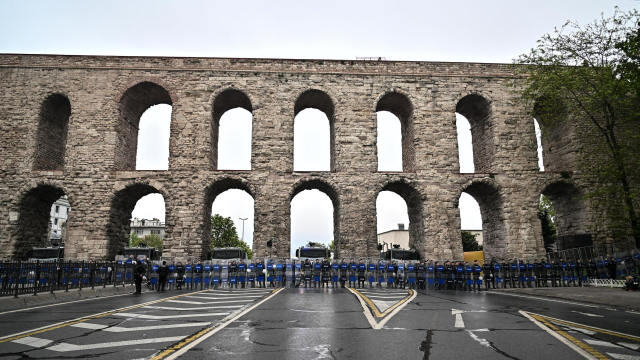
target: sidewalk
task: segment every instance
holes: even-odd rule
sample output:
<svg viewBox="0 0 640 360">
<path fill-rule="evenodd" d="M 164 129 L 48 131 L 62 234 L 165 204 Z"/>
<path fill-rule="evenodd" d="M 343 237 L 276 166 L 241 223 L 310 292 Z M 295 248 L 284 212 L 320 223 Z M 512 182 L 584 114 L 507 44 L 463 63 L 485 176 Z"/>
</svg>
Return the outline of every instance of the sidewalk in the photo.
<svg viewBox="0 0 640 360">
<path fill-rule="evenodd" d="M 39 293 L 36 297 L 32 294 L 25 294 L 21 295 L 17 298 L 12 297 L 0 297 L 0 312 L 8 311 L 38 306 L 71 301 L 122 294 L 132 293 L 136 290 L 134 285 L 128 284 L 124 286 L 113 287 L 113 285 L 105 287 L 96 287 L 94 290 L 89 287 L 81 290 L 77 289 L 71 289 L 67 292 L 63 290 L 56 291 L 52 294 L 48 292 Z M 146 286 L 143 286 L 143 292 L 146 292 Z"/>
<path fill-rule="evenodd" d="M 636 311 L 640 311 L 640 292 L 631 292 L 625 291 L 619 288 L 595 287 L 548 287 L 544 288 L 527 288 L 499 289 L 497 291 L 555 298 L 577 301 L 602 305 L 618 309 L 627 309 Z"/>
</svg>

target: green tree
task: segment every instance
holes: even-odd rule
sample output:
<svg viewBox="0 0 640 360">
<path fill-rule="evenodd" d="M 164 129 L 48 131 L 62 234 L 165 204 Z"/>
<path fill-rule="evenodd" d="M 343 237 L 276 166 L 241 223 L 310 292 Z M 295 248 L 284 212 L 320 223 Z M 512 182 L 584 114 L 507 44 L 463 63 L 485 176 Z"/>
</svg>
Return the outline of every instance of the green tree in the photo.
<svg viewBox="0 0 640 360">
<path fill-rule="evenodd" d="M 160 251 L 164 250 L 163 249 L 163 239 L 159 235 L 153 234 L 148 235 L 141 239 L 136 233 L 131 233 L 129 241 L 129 246 L 133 247 L 137 247 L 144 243 L 148 247 L 152 247 Z"/>
<path fill-rule="evenodd" d="M 248 258 L 252 259 L 253 255 L 252 251 L 246 243 L 238 237 L 238 234 L 235 225 L 230 217 L 223 217 L 218 214 L 211 217 L 211 237 L 210 250 L 216 247 L 236 247 L 240 248 L 247 253 Z"/>
<path fill-rule="evenodd" d="M 540 199 L 538 214 L 541 223 L 544 246 L 547 251 L 551 250 L 557 239 L 557 235 L 555 221 L 555 210 L 550 200 L 546 197 L 543 194 Z"/>
<path fill-rule="evenodd" d="M 473 251 L 480 251 L 483 249 L 481 245 L 480 246 L 476 238 L 477 234 L 475 235 L 468 231 L 463 230 L 462 232 L 461 230 L 463 249 L 464 252 Z"/>
<path fill-rule="evenodd" d="M 638 192 L 637 182 L 640 165 L 638 129 L 640 125 L 640 103 L 637 90 L 638 68 L 637 46 L 640 17 L 638 11 L 621 12 L 616 8 L 615 14 L 609 18 L 603 17 L 583 27 L 574 22 L 568 22 L 552 34 L 544 35 L 530 52 L 514 60 L 516 71 L 521 73 L 524 80 L 513 82 L 521 100 L 541 124 L 543 128 L 550 129 L 567 121 L 584 130 L 581 135 L 592 137 L 585 141 L 590 145 L 583 148 L 581 170 L 595 185 L 594 190 L 586 195 L 599 210 L 617 236 L 630 236 L 635 239 L 636 245 L 640 247 L 640 222 L 636 211 Z"/>
</svg>

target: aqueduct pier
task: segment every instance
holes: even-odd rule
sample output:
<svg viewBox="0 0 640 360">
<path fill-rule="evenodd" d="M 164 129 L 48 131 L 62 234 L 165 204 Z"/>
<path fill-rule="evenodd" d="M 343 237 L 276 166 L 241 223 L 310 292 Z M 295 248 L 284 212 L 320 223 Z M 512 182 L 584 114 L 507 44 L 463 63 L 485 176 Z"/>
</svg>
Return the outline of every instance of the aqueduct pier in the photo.
<svg viewBox="0 0 640 360">
<path fill-rule="evenodd" d="M 608 229 L 593 230 L 593 213 L 578 198 L 585 189 L 575 165 L 578 132 L 561 131 L 542 144 L 548 153 L 546 172 L 539 172 L 533 118 L 517 105 L 509 82 L 517 81 L 509 64 L 375 61 L 71 56 L 2 54 L 0 58 L 0 126 L 3 132 L 0 190 L 0 258 L 22 257 L 29 248 L 45 242 L 51 203 L 66 194 L 73 209 L 68 220 L 67 258 L 112 258 L 128 241 L 130 214 L 139 198 L 151 193 L 162 193 L 166 206 L 165 252 L 178 257 L 202 257 L 208 247 L 212 201 L 222 192 L 235 188 L 247 191 L 255 200 L 254 252 L 265 255 L 267 239 L 278 238 L 274 254 L 288 257 L 290 236 L 290 201 L 297 193 L 311 188 L 325 192 L 334 204 L 334 230 L 337 253 L 362 256 L 376 256 L 376 196 L 384 189 L 395 192 L 406 200 L 410 222 L 410 245 L 431 258 L 460 258 L 462 251 L 458 202 L 462 191 L 471 194 L 481 206 L 486 254 L 490 256 L 534 256 L 544 253 L 540 222 L 537 216 L 540 193 L 550 196 L 556 207 L 559 238 L 568 240 L 587 235 L 595 242 L 608 241 Z M 293 172 L 293 125 L 296 114 L 308 107 L 324 111 L 330 123 L 331 170 L 324 172 Z M 156 104 L 171 104 L 170 155 L 168 171 L 135 171 L 138 125 L 143 111 Z M 217 166 L 218 125 L 223 112 L 240 107 L 252 113 L 251 171 L 218 171 Z M 392 111 L 401 121 L 403 172 L 377 172 L 376 111 Z M 471 125 L 476 174 L 460 174 L 455 112 L 465 115 Z"/>
</svg>

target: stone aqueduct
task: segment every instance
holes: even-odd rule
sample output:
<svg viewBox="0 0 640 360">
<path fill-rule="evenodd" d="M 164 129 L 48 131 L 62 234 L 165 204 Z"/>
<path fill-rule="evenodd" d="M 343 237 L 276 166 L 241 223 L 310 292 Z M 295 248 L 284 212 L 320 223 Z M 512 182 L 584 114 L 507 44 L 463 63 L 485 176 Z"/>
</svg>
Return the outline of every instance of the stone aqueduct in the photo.
<svg viewBox="0 0 640 360">
<path fill-rule="evenodd" d="M 537 208 L 541 192 L 550 195 L 556 204 L 560 238 L 570 238 L 574 235 L 592 234 L 597 241 L 607 240 L 607 229 L 592 232 L 593 214 L 577 198 L 584 187 L 575 168 L 576 131 L 559 131 L 544 145 L 548 172 L 539 172 L 533 119 L 516 105 L 507 83 L 515 78 L 509 65 L 499 64 L 376 61 L 349 61 L 19 55 L 0 55 L 0 125 L 3 130 L 0 193 L 0 258 L 21 257 L 30 247 L 45 242 L 49 212 L 52 202 L 65 193 L 73 209 L 68 222 L 67 258 L 112 258 L 128 239 L 131 211 L 141 197 L 151 193 L 163 194 L 166 205 L 165 249 L 176 257 L 202 257 L 207 249 L 212 201 L 222 192 L 234 188 L 246 190 L 255 200 L 254 252 L 264 256 L 268 238 L 278 238 L 274 253 L 284 257 L 290 253 L 290 200 L 302 190 L 317 189 L 327 193 L 334 205 L 334 230 L 338 253 L 362 256 L 376 256 L 376 197 L 383 189 L 398 193 L 408 203 L 411 245 L 430 258 L 460 258 L 462 252 L 458 203 L 462 191 L 474 196 L 481 206 L 487 256 L 534 256 L 544 252 Z M 329 117 L 331 138 L 331 172 L 293 172 L 293 127 L 295 114 L 307 108 L 317 108 Z M 143 111 L 156 104 L 172 104 L 169 171 L 135 171 L 138 124 Z M 253 113 L 251 171 L 217 171 L 218 122 L 225 111 L 240 107 Z M 376 111 L 391 111 L 402 121 L 403 172 L 377 172 Z M 455 112 L 465 115 L 472 127 L 475 174 L 459 173 Z"/>
</svg>

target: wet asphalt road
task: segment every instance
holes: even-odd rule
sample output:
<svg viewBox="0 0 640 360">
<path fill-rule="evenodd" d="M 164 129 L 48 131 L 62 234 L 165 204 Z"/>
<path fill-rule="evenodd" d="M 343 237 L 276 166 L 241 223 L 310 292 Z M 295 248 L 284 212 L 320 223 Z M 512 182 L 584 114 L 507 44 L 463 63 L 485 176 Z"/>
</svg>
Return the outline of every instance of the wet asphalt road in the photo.
<svg viewBox="0 0 640 360">
<path fill-rule="evenodd" d="M 84 358 L 119 359 L 150 358 L 155 355 L 170 356 L 175 354 L 162 351 L 177 344 L 185 352 L 180 358 L 197 359 L 225 358 L 244 359 L 341 359 L 364 358 L 421 359 L 537 359 L 541 358 L 580 359 L 584 357 L 524 316 L 521 311 L 627 334 L 628 338 L 576 328 L 562 328 L 575 339 L 608 358 L 640 359 L 640 342 L 633 339 L 640 336 L 640 314 L 595 305 L 559 300 L 521 296 L 506 292 L 484 292 L 421 291 L 395 313 L 379 318 L 367 316 L 360 300 L 348 289 L 285 289 L 275 294 L 270 290 L 257 289 L 198 293 L 174 292 L 119 296 L 10 313 L 0 315 L 0 359 L 43 358 Z M 28 338 L 6 341 L 9 335 L 111 310 L 168 298 L 176 295 L 188 295 L 96 318 L 40 333 L 29 333 Z M 205 334 L 194 344 L 184 340 L 204 330 Z M 372 325 L 389 317 L 383 328 L 375 331 Z M 375 290 L 366 293 L 373 299 L 377 296 Z"/>
</svg>

